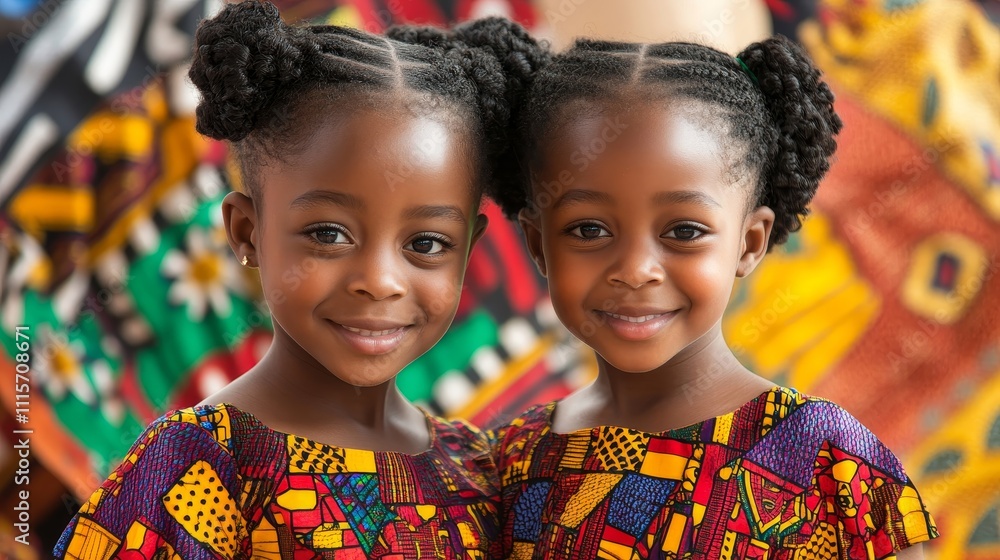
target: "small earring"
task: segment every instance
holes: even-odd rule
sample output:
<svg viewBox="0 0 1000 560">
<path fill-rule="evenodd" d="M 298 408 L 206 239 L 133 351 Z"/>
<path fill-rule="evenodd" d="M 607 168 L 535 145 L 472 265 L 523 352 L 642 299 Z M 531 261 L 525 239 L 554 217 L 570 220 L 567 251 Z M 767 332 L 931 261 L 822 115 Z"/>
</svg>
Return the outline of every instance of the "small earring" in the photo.
<svg viewBox="0 0 1000 560">
<path fill-rule="evenodd" d="M 242 266 L 246 267 L 248 264 L 248 257 L 245 255 L 244 254 L 240 262 Z"/>
</svg>

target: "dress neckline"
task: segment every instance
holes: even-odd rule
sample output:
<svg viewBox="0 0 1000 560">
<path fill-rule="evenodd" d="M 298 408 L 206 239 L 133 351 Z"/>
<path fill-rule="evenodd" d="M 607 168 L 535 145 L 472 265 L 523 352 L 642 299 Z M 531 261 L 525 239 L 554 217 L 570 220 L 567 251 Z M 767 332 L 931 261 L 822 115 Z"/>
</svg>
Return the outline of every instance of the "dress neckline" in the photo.
<svg viewBox="0 0 1000 560">
<path fill-rule="evenodd" d="M 435 417 L 423 408 L 418 406 L 417 408 L 424 416 L 429 437 L 429 447 L 417 453 L 408 453 L 399 451 L 383 450 L 376 450 L 348 447 L 321 441 L 307 437 L 275 429 L 265 423 L 255 415 L 229 402 L 222 402 L 216 404 L 203 406 L 224 407 L 229 411 L 234 411 L 248 418 L 254 426 L 275 434 L 285 439 L 293 438 L 319 446 L 348 451 L 366 452 L 388 457 L 404 457 L 417 458 L 439 449 L 438 423 L 444 422 Z"/>
<path fill-rule="evenodd" d="M 776 392 L 788 392 L 792 390 L 779 385 L 775 385 L 729 412 L 679 427 L 650 432 L 623 426 L 601 425 L 578 429 L 567 432 L 557 432 L 552 429 L 552 419 L 559 401 L 552 401 L 544 405 L 542 413 L 549 434 L 560 437 L 590 437 L 594 431 L 602 429 L 625 430 L 645 436 L 655 436 L 660 437 L 679 432 L 687 432 L 708 422 L 729 416 L 734 416 Z"/>
</svg>

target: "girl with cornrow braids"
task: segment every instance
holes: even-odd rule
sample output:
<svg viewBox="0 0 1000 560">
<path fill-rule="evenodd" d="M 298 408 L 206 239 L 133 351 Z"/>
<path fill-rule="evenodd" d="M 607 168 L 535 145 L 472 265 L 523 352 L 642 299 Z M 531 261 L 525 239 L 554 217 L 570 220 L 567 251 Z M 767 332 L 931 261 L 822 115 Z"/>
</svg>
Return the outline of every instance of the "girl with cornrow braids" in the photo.
<svg viewBox="0 0 1000 560">
<path fill-rule="evenodd" d="M 597 353 L 597 380 L 562 400 L 531 409 L 495 432 L 494 447 L 501 479 L 504 552 L 510 558 L 872 559 L 921 557 L 920 542 L 937 536 L 935 526 L 898 459 L 864 426 L 836 404 L 763 380 L 738 361 L 722 336 L 721 320 L 737 278 L 749 275 L 769 251 L 798 229 L 834 153 L 841 122 L 833 109 L 833 95 L 805 54 L 789 40 L 778 36 L 749 46 L 735 58 L 705 46 L 684 43 L 638 44 L 581 40 L 541 69 L 527 91 L 519 125 L 523 179 L 491 194 L 519 222 L 539 271 L 547 278 L 555 312 L 568 329 Z M 788 301 L 775 294 L 761 296 L 774 299 L 773 313 L 788 312 Z"/>
<path fill-rule="evenodd" d="M 506 132 L 520 108 L 517 99 L 549 55 L 518 26 L 500 18 L 471 22 L 452 31 L 399 27 L 383 37 L 336 26 L 289 27 L 271 3 L 251 0 L 229 5 L 199 27 L 190 77 L 203 96 L 196 112 L 199 132 L 230 143 L 241 171 L 243 191 L 228 194 L 221 207 L 229 243 L 242 265 L 257 269 L 275 329 L 272 344 L 257 366 L 197 406 L 168 413 L 147 427 L 125 459 L 71 521 L 55 549 L 57 558 L 406 558 L 498 558 L 498 485 L 487 439 L 468 424 L 437 419 L 407 401 L 394 384 L 397 373 L 440 340 L 455 316 L 470 250 L 488 225 L 479 210 L 482 193 L 504 191 L 504 181 L 515 180 Z"/>
</svg>

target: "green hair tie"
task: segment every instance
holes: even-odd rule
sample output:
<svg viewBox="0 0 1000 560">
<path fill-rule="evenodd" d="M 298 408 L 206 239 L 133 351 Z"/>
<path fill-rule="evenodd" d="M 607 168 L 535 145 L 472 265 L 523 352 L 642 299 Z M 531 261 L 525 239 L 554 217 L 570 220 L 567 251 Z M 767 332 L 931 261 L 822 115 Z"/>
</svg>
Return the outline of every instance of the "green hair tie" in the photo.
<svg viewBox="0 0 1000 560">
<path fill-rule="evenodd" d="M 736 60 L 747 75 L 752 79 L 755 84 L 759 85 L 758 77 L 754 74 L 742 59 L 738 57 L 735 57 Z"/>
</svg>

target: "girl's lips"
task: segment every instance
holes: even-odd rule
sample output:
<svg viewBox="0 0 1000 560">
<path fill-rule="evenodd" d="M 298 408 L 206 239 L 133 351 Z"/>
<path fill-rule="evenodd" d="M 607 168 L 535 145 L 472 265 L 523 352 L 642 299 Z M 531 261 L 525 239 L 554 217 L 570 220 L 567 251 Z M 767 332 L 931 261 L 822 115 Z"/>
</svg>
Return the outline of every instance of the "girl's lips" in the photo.
<svg viewBox="0 0 1000 560">
<path fill-rule="evenodd" d="M 346 343 L 360 353 L 368 355 L 381 355 L 391 352 L 400 346 L 409 330 L 410 326 L 398 326 L 373 330 L 331 322 L 334 329 Z"/>
<path fill-rule="evenodd" d="M 599 311 L 598 314 L 602 317 L 609 328 L 620 338 L 631 341 L 640 341 L 649 339 L 661 332 L 678 312 L 676 310 L 667 312 L 644 312 L 640 314 L 624 314 Z"/>
<path fill-rule="evenodd" d="M 644 323 L 648 321 L 659 317 L 663 315 L 663 313 L 652 314 L 639 316 L 622 315 L 609 312 L 605 313 L 612 318 L 633 323 Z"/>
<path fill-rule="evenodd" d="M 377 337 L 389 335 L 399 331 L 405 327 L 398 327 L 382 330 L 374 331 L 376 330 L 369 330 L 353 327 L 346 325 L 341 325 L 342 327 L 351 332 L 368 337 Z"/>
</svg>

